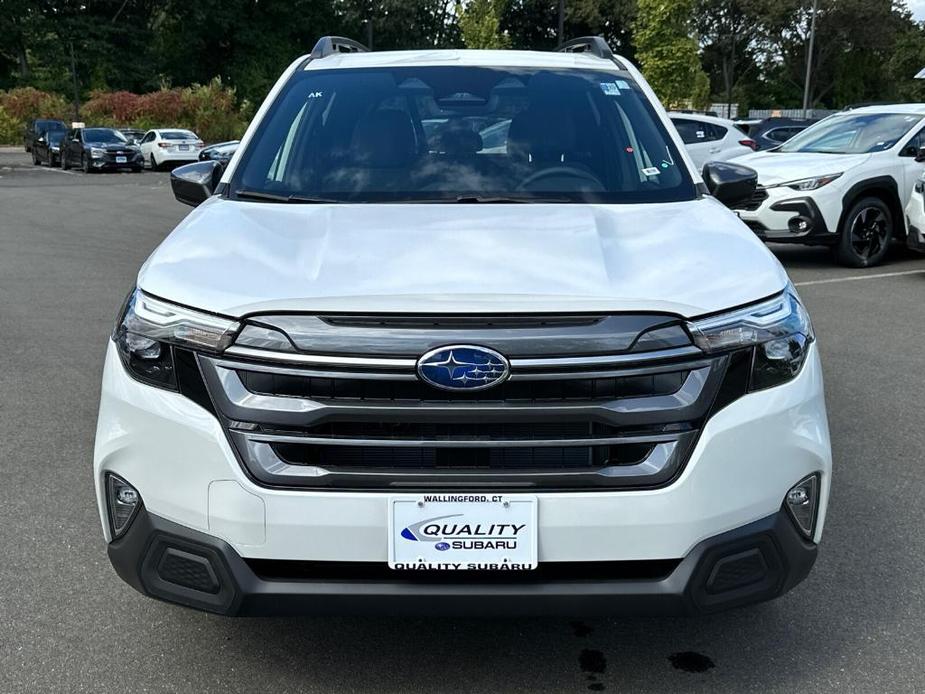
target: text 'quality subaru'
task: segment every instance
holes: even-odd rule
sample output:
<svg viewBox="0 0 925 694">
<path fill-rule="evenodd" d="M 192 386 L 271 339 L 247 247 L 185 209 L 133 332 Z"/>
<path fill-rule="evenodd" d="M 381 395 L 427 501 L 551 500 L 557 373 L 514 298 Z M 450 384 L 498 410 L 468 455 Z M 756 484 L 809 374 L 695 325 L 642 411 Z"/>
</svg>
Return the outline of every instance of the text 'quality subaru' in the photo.
<svg viewBox="0 0 925 694">
<path fill-rule="evenodd" d="M 328 37 L 289 67 L 267 97 L 228 165 L 202 161 L 173 171 L 174 194 L 196 208 L 145 262 L 117 320 L 106 357 L 93 466 L 108 555 L 120 576 L 145 595 L 227 615 L 361 612 L 444 614 L 703 613 L 773 598 L 802 581 L 815 561 L 830 487 L 831 458 L 818 347 L 808 314 L 778 261 L 725 205 L 754 195 L 755 173 L 730 163 L 708 164 L 701 178 L 643 76 L 598 38 L 579 39 L 554 52 L 443 50 L 371 53 L 350 40 Z"/>
</svg>

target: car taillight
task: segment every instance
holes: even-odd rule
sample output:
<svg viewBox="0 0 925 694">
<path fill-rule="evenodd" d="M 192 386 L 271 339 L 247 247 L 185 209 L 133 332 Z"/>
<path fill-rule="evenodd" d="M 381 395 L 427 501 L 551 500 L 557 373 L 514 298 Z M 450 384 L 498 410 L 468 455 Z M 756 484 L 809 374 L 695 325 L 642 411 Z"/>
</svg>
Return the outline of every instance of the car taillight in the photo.
<svg viewBox="0 0 925 694">
<path fill-rule="evenodd" d="M 195 143 L 195 146 L 198 148 L 203 148 L 204 146 L 204 142 L 200 140 Z"/>
<path fill-rule="evenodd" d="M 162 148 L 169 148 L 173 146 L 173 144 L 168 142 L 160 142 L 159 141 L 158 146 Z"/>
<path fill-rule="evenodd" d="M 739 141 L 740 145 L 748 147 L 754 151 L 758 151 L 758 146 L 757 142 L 748 138 L 746 138 Z"/>
</svg>

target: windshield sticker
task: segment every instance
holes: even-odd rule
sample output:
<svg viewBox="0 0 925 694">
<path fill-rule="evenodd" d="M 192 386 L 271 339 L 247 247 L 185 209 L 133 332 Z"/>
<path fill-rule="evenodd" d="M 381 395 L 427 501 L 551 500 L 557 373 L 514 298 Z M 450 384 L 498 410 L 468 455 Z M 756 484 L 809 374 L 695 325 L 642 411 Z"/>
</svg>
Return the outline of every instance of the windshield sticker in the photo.
<svg viewBox="0 0 925 694">
<path fill-rule="evenodd" d="M 647 176 L 653 176 L 660 175 L 660 170 L 656 167 L 649 167 L 641 169 L 642 173 Z"/>
<path fill-rule="evenodd" d="M 621 89 L 628 90 L 630 89 L 629 85 L 626 81 L 620 80 L 618 80 L 614 83 Z"/>
<path fill-rule="evenodd" d="M 610 96 L 617 96 L 620 94 L 620 90 L 616 82 L 601 82 L 600 86 L 604 94 Z"/>
<path fill-rule="evenodd" d="M 696 132 L 696 137 L 699 139 L 701 139 L 705 137 L 705 132 L 701 130 Z"/>
</svg>

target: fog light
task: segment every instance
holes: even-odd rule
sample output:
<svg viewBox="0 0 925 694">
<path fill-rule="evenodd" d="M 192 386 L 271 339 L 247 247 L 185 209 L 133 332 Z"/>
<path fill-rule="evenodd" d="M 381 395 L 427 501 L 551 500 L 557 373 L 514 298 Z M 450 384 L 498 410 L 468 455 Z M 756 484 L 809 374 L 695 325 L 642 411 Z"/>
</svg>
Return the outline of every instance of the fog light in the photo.
<svg viewBox="0 0 925 694">
<path fill-rule="evenodd" d="M 107 472 L 106 482 L 110 523 L 113 540 L 121 537 L 128 528 L 141 506 L 141 497 L 137 490 L 119 476 Z"/>
<path fill-rule="evenodd" d="M 817 512 L 819 484 L 819 474 L 814 474 L 805 478 L 787 492 L 785 499 L 785 505 L 797 527 L 806 538 L 811 539 L 814 533 Z"/>
</svg>

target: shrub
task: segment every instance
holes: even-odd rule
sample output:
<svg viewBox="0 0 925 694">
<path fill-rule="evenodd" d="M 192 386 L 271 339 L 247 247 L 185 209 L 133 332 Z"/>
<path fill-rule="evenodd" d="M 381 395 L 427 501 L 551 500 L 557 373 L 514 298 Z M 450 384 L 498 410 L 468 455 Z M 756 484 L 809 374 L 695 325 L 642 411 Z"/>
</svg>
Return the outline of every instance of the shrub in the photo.
<svg viewBox="0 0 925 694">
<path fill-rule="evenodd" d="M 42 91 L 31 87 L 21 87 L 0 93 L 0 107 L 11 117 L 23 123 L 34 118 L 66 118 L 69 112 L 68 103 L 62 95 Z"/>
<path fill-rule="evenodd" d="M 23 131 L 23 123 L 17 119 L 13 117 L 0 105 L 0 144 L 19 144 L 21 140 Z"/>
<path fill-rule="evenodd" d="M 112 127 L 133 127 L 146 130 L 151 128 L 174 127 L 194 130 L 206 143 L 239 138 L 246 128 L 252 114 L 250 104 L 246 101 L 239 105 L 233 88 L 223 85 L 220 79 L 216 78 L 207 84 L 183 88 L 161 89 L 157 91 L 140 95 L 125 91 L 93 91 L 81 109 L 81 120 L 88 124 Z M 0 143 L 18 143 L 26 120 L 37 117 L 59 117 L 66 121 L 70 120 L 69 106 L 64 97 L 30 88 L 21 88 L 0 93 Z"/>
<path fill-rule="evenodd" d="M 140 97 L 133 93 L 126 91 L 107 92 L 98 90 L 91 93 L 90 99 L 82 106 L 81 113 L 82 120 L 90 124 L 111 126 L 121 126 L 138 118 Z"/>
</svg>

